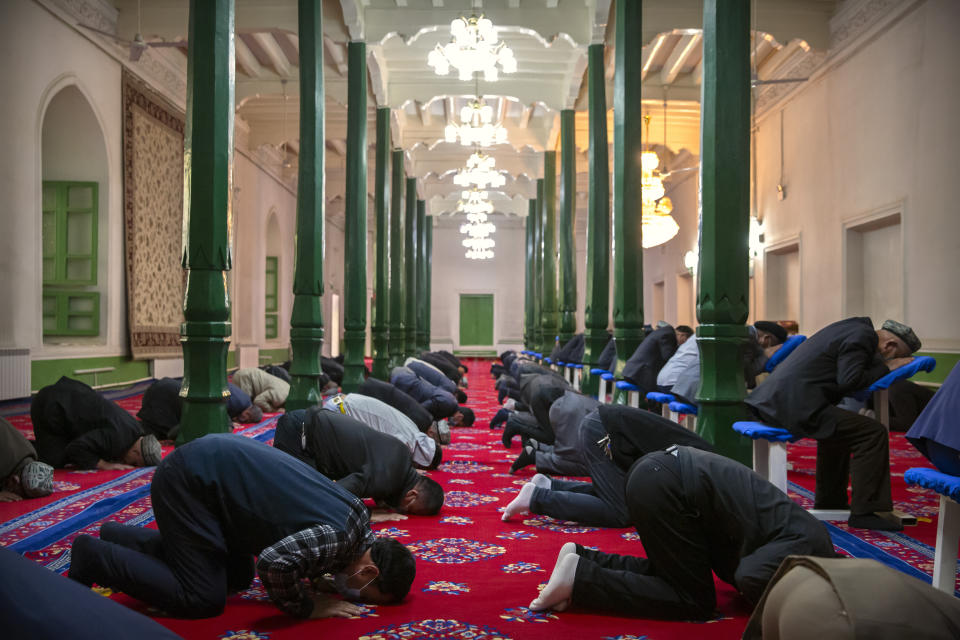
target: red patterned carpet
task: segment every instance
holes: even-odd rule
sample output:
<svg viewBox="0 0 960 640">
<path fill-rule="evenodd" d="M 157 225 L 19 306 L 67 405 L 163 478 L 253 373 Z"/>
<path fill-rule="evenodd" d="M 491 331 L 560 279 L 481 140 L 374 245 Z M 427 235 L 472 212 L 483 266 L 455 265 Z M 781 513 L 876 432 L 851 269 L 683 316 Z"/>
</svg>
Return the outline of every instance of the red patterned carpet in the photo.
<svg viewBox="0 0 960 640">
<path fill-rule="evenodd" d="M 718 582 L 718 618 L 706 623 L 679 623 L 596 615 L 575 608 L 562 613 L 534 614 L 524 608 L 547 580 L 561 543 L 572 540 L 610 552 L 643 554 L 632 529 L 603 530 L 531 516 L 503 524 L 499 513 L 534 469 L 516 477 L 506 473 L 519 448 L 503 450 L 499 432 L 486 428 L 497 407 L 488 360 L 470 361 L 469 405 L 478 413 L 475 428 L 454 429 L 452 444 L 445 449 L 444 464 L 430 475 L 446 487 L 446 504 L 437 517 L 417 517 L 374 525 L 379 534 L 394 536 L 411 548 L 418 558 L 417 577 L 408 599 L 402 605 L 370 607 L 358 618 L 300 621 L 284 616 L 270 604 L 258 581 L 247 591 L 230 599 L 226 611 L 216 618 L 189 621 L 166 618 L 119 593 L 110 596 L 148 614 L 186 638 L 283 639 L 318 635 L 325 638 L 412 639 L 577 638 L 604 640 L 691 638 L 739 638 L 750 611 L 730 586 Z M 153 526 L 149 495 L 150 468 L 126 472 L 57 471 L 55 493 L 49 498 L 0 504 L 0 542 L 59 573 L 69 567 L 69 547 L 76 534 L 95 532 L 106 519 Z M 925 462 L 898 434 L 893 434 L 892 449 L 895 500 L 900 508 L 924 519 L 904 534 L 876 534 L 847 530 L 845 523 L 830 527 L 838 550 L 851 556 L 874 557 L 916 576 L 932 573 L 932 550 L 936 529 L 937 497 L 930 491 L 905 488 L 902 478 L 905 469 Z M 815 447 L 803 442 L 790 446 L 792 496 L 803 503 L 811 498 Z M 238 432 L 268 443 L 273 435 L 273 417 Z M 2 413 L 27 432 L 31 427 L 23 406 L 6 406 Z M 135 413 L 140 403 L 139 389 L 120 395 L 120 404 Z"/>
</svg>

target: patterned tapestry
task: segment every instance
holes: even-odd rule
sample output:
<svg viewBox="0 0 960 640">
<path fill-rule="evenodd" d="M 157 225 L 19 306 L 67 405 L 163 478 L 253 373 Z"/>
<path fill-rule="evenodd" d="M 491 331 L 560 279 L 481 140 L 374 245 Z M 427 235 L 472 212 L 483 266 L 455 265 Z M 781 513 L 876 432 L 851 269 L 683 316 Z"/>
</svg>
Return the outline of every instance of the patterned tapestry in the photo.
<svg viewBox="0 0 960 640">
<path fill-rule="evenodd" d="M 123 78 L 124 133 L 123 140 L 125 243 L 128 316 L 131 351 L 134 359 L 170 358 L 182 355 L 179 335 L 182 313 L 185 277 L 181 264 L 183 185 L 184 117 L 131 75 L 125 73 Z"/>
</svg>

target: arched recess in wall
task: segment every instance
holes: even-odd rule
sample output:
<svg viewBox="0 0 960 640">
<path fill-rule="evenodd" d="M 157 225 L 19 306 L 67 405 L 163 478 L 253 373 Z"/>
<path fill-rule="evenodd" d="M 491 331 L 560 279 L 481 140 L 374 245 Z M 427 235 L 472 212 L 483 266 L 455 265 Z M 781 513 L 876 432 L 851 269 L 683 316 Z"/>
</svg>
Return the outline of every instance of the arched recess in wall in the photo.
<svg viewBox="0 0 960 640">
<path fill-rule="evenodd" d="M 41 136 L 41 195 L 40 227 L 43 342 L 49 344 L 104 344 L 107 336 L 108 257 L 109 201 L 109 163 L 103 129 L 90 101 L 73 79 L 67 78 L 51 87 L 49 100 L 42 113 Z"/>
<path fill-rule="evenodd" d="M 268 214 L 265 233 L 265 267 L 264 290 L 265 311 L 264 326 L 264 336 L 266 341 L 281 340 L 288 333 L 285 329 L 287 324 L 284 317 L 283 292 L 285 291 L 281 232 L 276 209 L 272 208 Z"/>
</svg>

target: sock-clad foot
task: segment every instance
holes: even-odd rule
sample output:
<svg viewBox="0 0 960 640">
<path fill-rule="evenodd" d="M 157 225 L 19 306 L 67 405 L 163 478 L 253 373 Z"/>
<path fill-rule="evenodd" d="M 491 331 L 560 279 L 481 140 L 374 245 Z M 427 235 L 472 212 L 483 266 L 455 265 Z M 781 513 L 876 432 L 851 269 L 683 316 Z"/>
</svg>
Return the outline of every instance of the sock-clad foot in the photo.
<svg viewBox="0 0 960 640">
<path fill-rule="evenodd" d="M 508 418 L 510 413 L 508 409 L 501 408 L 495 415 L 493 419 L 491 420 L 489 425 L 491 430 L 497 428 L 502 424 L 506 422 Z"/>
<path fill-rule="evenodd" d="M 512 438 L 516 435 L 520 435 L 520 433 L 515 427 L 511 427 L 509 420 L 506 426 L 502 435 L 502 442 L 505 448 L 512 448 Z"/>
<path fill-rule="evenodd" d="M 531 602 L 528 608 L 533 611 L 552 609 L 556 611 L 564 611 L 571 603 L 573 585 L 580 556 L 573 552 L 564 554 L 562 550 L 547 586 L 541 591 L 540 595 Z"/>
<path fill-rule="evenodd" d="M 869 513 L 867 514 L 851 515 L 848 520 L 849 527 L 885 531 L 903 531 L 903 526 L 899 523 L 885 518 L 875 513 Z"/>
<path fill-rule="evenodd" d="M 512 464 L 509 471 L 510 474 L 514 474 L 521 469 L 530 465 L 535 464 L 536 460 L 533 447 L 528 445 L 524 447 L 520 454 Z"/>
<path fill-rule="evenodd" d="M 552 487 L 552 483 L 551 479 L 547 476 L 540 473 L 536 473 L 530 480 L 533 484 L 539 488 L 549 489 Z"/>
<path fill-rule="evenodd" d="M 523 486 L 514 499 L 506 507 L 502 517 L 502 521 L 508 521 L 514 516 L 528 511 L 534 490 L 538 487 L 531 482 L 528 482 Z"/>
</svg>

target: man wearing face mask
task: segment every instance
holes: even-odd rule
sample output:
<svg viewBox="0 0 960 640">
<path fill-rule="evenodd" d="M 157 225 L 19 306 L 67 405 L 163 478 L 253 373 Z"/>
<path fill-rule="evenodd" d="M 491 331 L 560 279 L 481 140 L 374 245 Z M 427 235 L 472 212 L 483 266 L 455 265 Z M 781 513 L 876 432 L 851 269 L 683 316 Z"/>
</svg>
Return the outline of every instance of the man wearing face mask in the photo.
<svg viewBox="0 0 960 640">
<path fill-rule="evenodd" d="M 797 436 L 815 438 L 818 442 L 815 509 L 846 509 L 848 479 L 852 487 L 849 523 L 851 527 L 886 530 L 901 530 L 902 526 L 878 515 L 892 510 L 889 461 L 889 437 L 885 427 L 874 419 L 836 407 L 843 397 L 864 389 L 887 373 L 912 361 L 910 354 L 920 349 L 921 343 L 910 327 L 891 320 L 885 321 L 880 329 L 874 330 L 871 318 L 857 316 L 828 325 L 796 348 L 746 400 L 747 405 L 763 422 L 786 429 Z"/>
<path fill-rule="evenodd" d="M 400 440 L 372 429 L 350 416 L 315 407 L 308 410 L 290 411 L 279 419 L 274 440 L 274 447 L 303 460 L 359 498 L 371 498 L 398 512 L 416 515 L 434 515 L 440 510 L 444 498 L 443 489 L 435 480 L 417 473 L 413 465 L 410 451 Z"/>
<path fill-rule="evenodd" d="M 322 583 L 325 574 L 334 574 L 336 583 L 355 600 L 379 604 L 397 603 L 407 595 L 415 574 L 415 560 L 408 549 L 392 538 L 376 538 L 370 529 L 367 509 L 359 499 L 300 460 L 254 440 L 230 434 L 211 434 L 182 446 L 166 457 L 157 469 L 150 490 L 158 530 L 107 522 L 101 527 L 99 539 L 82 534 L 73 543 L 69 577 L 88 586 L 94 583 L 120 591 L 175 616 L 200 619 L 222 613 L 228 593 L 248 588 L 256 570 L 271 601 L 284 612 L 299 618 L 355 615 L 359 610 L 355 605 L 317 593 L 311 585 Z"/>
</svg>

